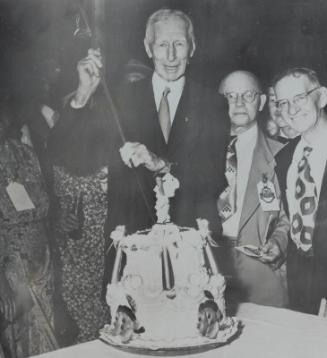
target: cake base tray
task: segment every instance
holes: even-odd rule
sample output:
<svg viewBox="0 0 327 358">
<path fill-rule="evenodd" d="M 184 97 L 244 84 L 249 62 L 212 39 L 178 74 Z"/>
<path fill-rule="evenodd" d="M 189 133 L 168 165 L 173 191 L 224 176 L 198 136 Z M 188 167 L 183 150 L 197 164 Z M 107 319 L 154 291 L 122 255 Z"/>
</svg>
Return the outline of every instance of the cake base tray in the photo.
<svg viewBox="0 0 327 358">
<path fill-rule="evenodd" d="M 120 342 L 118 337 L 114 337 L 103 329 L 100 333 L 100 340 L 109 345 L 120 350 L 130 353 L 142 355 L 159 356 L 179 356 L 199 353 L 215 349 L 229 343 L 233 340 L 238 337 L 241 331 L 241 322 L 235 318 L 228 318 L 228 323 L 219 333 L 217 339 L 211 339 L 204 337 L 199 337 L 193 340 L 190 339 L 188 342 L 176 340 L 171 346 L 162 347 L 160 344 L 154 344 L 154 342 L 136 338 L 130 342 L 125 344 Z"/>
</svg>

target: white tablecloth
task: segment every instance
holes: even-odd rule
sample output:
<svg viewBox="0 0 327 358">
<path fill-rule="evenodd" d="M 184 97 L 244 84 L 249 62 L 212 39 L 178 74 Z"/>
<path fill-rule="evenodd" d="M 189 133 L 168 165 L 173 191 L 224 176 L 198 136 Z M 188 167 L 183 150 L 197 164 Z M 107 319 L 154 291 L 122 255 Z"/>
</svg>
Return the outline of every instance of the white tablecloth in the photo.
<svg viewBox="0 0 327 358">
<path fill-rule="evenodd" d="M 288 310 L 262 306 L 248 303 L 240 304 L 237 316 L 243 323 L 244 327 L 240 336 L 229 344 L 207 352 L 192 354 L 191 357 L 196 358 L 255 358 L 259 357 L 266 358 L 320 358 L 327 357 L 327 318 L 321 318 L 316 316 L 299 313 Z M 40 358 L 66 358 L 70 357 L 87 358 L 130 358 L 137 357 L 137 355 L 124 352 L 109 346 L 98 340 L 97 340 L 37 356 Z"/>
</svg>

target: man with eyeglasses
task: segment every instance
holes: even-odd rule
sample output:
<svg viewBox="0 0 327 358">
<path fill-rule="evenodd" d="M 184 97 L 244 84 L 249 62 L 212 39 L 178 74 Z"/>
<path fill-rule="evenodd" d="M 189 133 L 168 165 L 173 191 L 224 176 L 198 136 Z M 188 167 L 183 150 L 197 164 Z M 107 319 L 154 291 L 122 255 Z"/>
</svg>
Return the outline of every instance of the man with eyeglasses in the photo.
<svg viewBox="0 0 327 358">
<path fill-rule="evenodd" d="M 296 137 L 298 134 L 294 129 L 287 124 L 280 114 L 280 110 L 277 106 L 276 101 L 276 96 L 273 88 L 269 87 L 267 91 L 268 100 L 269 118 L 266 124 L 267 131 L 271 137 L 285 144 L 291 139 Z"/>
<path fill-rule="evenodd" d="M 231 122 L 231 138 L 226 158 L 226 177 L 228 185 L 224 192 L 219 196 L 217 203 L 218 211 L 223 223 L 223 239 L 220 246 L 216 251 L 220 268 L 229 279 L 229 291 L 232 299 L 239 301 L 247 301 L 265 305 L 285 307 L 288 301 L 287 297 L 285 268 L 282 264 L 284 260 L 287 246 L 287 234 L 289 230 L 289 222 L 283 209 L 279 204 L 280 192 L 274 169 L 275 165 L 274 155 L 281 149 L 282 144 L 265 136 L 263 132 L 259 127 L 258 122 L 266 101 L 266 96 L 262 92 L 260 82 L 254 74 L 244 71 L 235 71 L 223 79 L 219 91 L 227 98 L 229 109 L 229 115 Z"/>
<path fill-rule="evenodd" d="M 291 224 L 287 261 L 287 276 L 290 304 L 291 309 L 317 314 L 321 297 L 327 297 L 327 176 L 326 172 L 327 150 L 327 118 L 324 108 L 327 103 L 327 89 L 321 85 L 315 72 L 306 68 L 294 68 L 286 71 L 277 77 L 274 85 L 279 109 L 284 120 L 301 135 L 293 140 L 276 156 L 277 164 L 276 171 L 281 186 L 282 196 Z"/>
</svg>

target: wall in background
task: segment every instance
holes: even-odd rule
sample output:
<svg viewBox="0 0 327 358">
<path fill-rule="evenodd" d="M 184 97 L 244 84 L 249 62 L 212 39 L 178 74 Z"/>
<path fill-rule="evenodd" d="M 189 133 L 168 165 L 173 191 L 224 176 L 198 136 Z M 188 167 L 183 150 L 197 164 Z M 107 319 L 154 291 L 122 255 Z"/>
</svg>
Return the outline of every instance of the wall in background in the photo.
<svg viewBox="0 0 327 358">
<path fill-rule="evenodd" d="M 150 65 L 143 49 L 144 28 L 147 17 L 158 8 L 165 6 L 181 9 L 189 14 L 194 22 L 197 40 L 197 50 L 190 69 L 191 74 L 212 87 L 216 87 L 219 81 L 225 73 L 237 68 L 247 69 L 255 72 L 267 83 L 276 72 L 286 67 L 302 65 L 315 68 L 326 83 L 327 79 L 327 2 L 323 0 L 178 0 L 107 0 L 105 7 L 106 25 L 105 25 L 107 70 L 109 81 L 113 86 L 118 79 L 122 66 L 132 58 Z M 78 14 L 78 3 L 84 4 L 90 16 L 90 0 L 73 0 L 69 1 L 47 0 L 1 0 L 0 5 L 0 43 L 1 49 L 0 64 L 4 75 L 0 85 L 0 89 L 13 88 L 26 89 L 26 82 L 32 89 L 40 74 L 49 70 L 43 63 L 53 58 L 61 69 L 57 92 L 61 94 L 67 93 L 76 86 L 76 61 L 83 56 L 90 45 L 90 40 L 86 37 L 72 36 L 76 29 L 76 14 Z"/>
</svg>

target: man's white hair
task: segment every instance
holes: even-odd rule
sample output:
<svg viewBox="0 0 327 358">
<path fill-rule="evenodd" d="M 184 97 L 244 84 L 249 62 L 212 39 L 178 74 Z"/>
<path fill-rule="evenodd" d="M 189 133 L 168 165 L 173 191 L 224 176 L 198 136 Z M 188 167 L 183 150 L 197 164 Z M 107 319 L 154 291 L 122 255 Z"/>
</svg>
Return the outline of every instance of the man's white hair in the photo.
<svg viewBox="0 0 327 358">
<path fill-rule="evenodd" d="M 191 50 L 195 49 L 195 38 L 194 33 L 193 24 L 189 16 L 183 12 L 179 10 L 167 9 L 160 9 L 152 14 L 148 19 L 146 26 L 145 37 L 145 41 L 149 46 L 153 43 L 154 39 L 154 32 L 153 28 L 156 23 L 170 19 L 176 17 L 182 20 L 186 24 L 187 32 L 188 39 L 191 45 Z"/>
<path fill-rule="evenodd" d="M 283 71 L 277 75 L 274 79 L 271 86 L 275 87 L 277 83 L 286 77 L 293 77 L 298 78 L 302 76 L 303 76 L 307 77 L 312 84 L 313 85 L 318 87 L 322 87 L 321 86 L 317 73 L 313 70 L 309 68 L 303 67 L 292 67 L 294 68 L 289 68 Z"/>
</svg>

